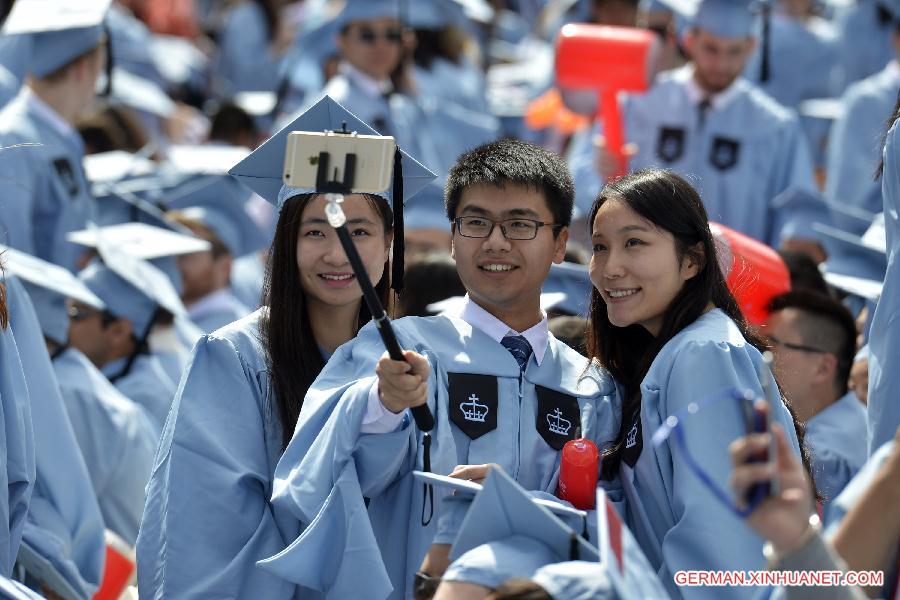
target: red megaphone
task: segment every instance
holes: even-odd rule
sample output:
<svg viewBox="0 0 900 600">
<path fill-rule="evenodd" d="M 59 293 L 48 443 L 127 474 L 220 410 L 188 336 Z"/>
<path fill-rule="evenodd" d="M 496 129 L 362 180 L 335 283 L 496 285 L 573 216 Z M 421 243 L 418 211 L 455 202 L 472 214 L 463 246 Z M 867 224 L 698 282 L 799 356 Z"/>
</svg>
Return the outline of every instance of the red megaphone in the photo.
<svg viewBox="0 0 900 600">
<path fill-rule="evenodd" d="M 569 501 L 575 508 L 583 510 L 590 510 L 594 508 L 596 500 L 596 490 L 599 473 L 599 452 L 596 446 L 592 441 L 582 438 L 569 441 L 563 447 L 560 465 L 560 471 L 556 495 L 561 499 Z"/>
<path fill-rule="evenodd" d="M 624 137 L 617 97 L 620 91 L 641 92 L 647 89 L 652 78 L 657 37 L 653 32 L 643 29 L 585 24 L 568 24 L 561 29 L 556 42 L 556 72 L 557 82 L 560 87 L 572 89 L 597 89 L 600 99 L 598 117 L 602 118 L 607 151 L 616 156 L 617 176 L 623 175 L 627 170 L 627 162 L 623 151 Z"/>
<path fill-rule="evenodd" d="M 710 228 L 716 241 L 720 264 L 719 265 L 726 277 L 727 285 L 737 301 L 746 319 L 753 325 L 762 325 L 768 317 L 768 304 L 775 296 L 790 291 L 791 287 L 789 270 L 778 253 L 766 244 L 722 225 L 711 221 Z"/>
</svg>

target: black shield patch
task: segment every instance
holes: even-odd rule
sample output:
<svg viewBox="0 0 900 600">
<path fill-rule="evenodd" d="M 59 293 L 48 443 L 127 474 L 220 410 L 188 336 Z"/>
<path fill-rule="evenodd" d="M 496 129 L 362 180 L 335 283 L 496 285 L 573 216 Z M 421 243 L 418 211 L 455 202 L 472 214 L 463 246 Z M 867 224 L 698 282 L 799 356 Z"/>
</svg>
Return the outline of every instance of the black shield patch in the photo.
<svg viewBox="0 0 900 600">
<path fill-rule="evenodd" d="M 733 168 L 737 163 L 739 158 L 740 142 L 732 139 L 716 136 L 718 137 L 714 137 L 709 159 L 711 164 L 718 169 L 723 171 Z"/>
<path fill-rule="evenodd" d="M 684 153 L 685 137 L 685 130 L 681 128 L 676 128 L 664 127 L 660 129 L 656 150 L 658 157 L 665 161 L 670 163 L 679 160 Z"/>
<path fill-rule="evenodd" d="M 78 193 L 80 188 L 79 183 L 72 165 L 67 158 L 59 158 L 53 161 L 53 165 L 63 185 L 71 197 L 75 197 Z"/>
<path fill-rule="evenodd" d="M 631 425 L 626 434 L 622 443 L 621 458 L 629 467 L 633 469 L 642 451 L 642 428 L 640 414 L 640 407 L 638 407 L 631 421 Z"/>
<path fill-rule="evenodd" d="M 481 375 L 457 373 L 448 373 L 449 393 L 449 413 L 451 421 L 471 439 L 475 439 L 497 428 L 498 406 L 498 383 L 496 377 L 485 375 Z"/>
<path fill-rule="evenodd" d="M 566 443 L 580 435 L 581 425 L 579 404 L 575 397 L 540 386 L 536 386 L 537 401 L 536 429 L 547 444 L 555 450 L 560 451 Z"/>
</svg>

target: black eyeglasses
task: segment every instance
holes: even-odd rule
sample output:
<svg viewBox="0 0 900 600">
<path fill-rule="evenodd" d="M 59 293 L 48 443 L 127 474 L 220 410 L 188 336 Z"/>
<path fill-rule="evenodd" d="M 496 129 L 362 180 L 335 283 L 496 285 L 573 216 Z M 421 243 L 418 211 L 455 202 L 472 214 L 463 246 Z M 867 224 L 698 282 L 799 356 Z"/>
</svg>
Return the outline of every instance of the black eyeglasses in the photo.
<svg viewBox="0 0 900 600">
<path fill-rule="evenodd" d="M 466 217 L 457 217 L 454 221 L 458 232 L 461 236 L 471 238 L 488 238 L 492 233 L 495 226 L 499 226 L 504 237 L 508 240 L 530 240 L 535 238 L 541 227 L 548 226 L 556 230 L 563 226 L 553 223 L 548 223 L 532 219 L 516 218 L 496 221 L 476 216 L 468 216 Z"/>
<path fill-rule="evenodd" d="M 825 354 L 830 353 L 830 351 L 805 345 L 785 342 L 772 335 L 768 335 L 767 338 L 771 345 L 775 346 L 775 345 L 784 347 L 789 349 L 806 352 L 815 353 L 820 353 Z"/>
<path fill-rule="evenodd" d="M 402 40 L 402 32 L 400 29 L 392 28 L 383 32 L 379 32 L 368 27 L 361 27 L 357 36 L 358 40 L 368 45 L 373 45 L 380 39 L 382 39 L 393 44 L 399 44 Z"/>
<path fill-rule="evenodd" d="M 102 316 L 103 312 L 95 309 L 80 306 L 72 304 L 67 307 L 67 312 L 71 321 L 78 321 L 98 316 Z"/>
</svg>

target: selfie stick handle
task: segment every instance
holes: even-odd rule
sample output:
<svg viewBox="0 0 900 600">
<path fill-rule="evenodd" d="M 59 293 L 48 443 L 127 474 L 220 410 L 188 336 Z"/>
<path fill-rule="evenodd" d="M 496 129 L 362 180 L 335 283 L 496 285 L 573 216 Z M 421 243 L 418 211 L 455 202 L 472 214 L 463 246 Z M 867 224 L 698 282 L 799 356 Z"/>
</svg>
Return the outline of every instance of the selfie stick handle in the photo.
<svg viewBox="0 0 900 600">
<path fill-rule="evenodd" d="M 773 383 L 774 377 L 773 372 L 774 356 L 771 351 L 767 351 L 762 354 L 764 366 L 761 370 L 761 377 L 762 389 L 768 408 L 766 415 L 765 430 L 770 433 L 770 439 L 768 453 L 768 457 L 769 461 L 773 462 L 777 461 L 777 447 L 775 438 L 771 433 L 771 425 L 776 404 L 776 400 L 779 396 L 777 389 L 773 390 Z M 776 474 L 770 481 L 769 486 L 769 495 L 774 496 L 780 494 L 780 483 Z"/>
<path fill-rule="evenodd" d="M 345 166 L 345 184 L 329 184 L 325 179 L 323 172 L 327 170 L 328 158 L 327 153 L 321 153 L 319 160 L 319 177 L 317 177 L 317 190 L 341 188 L 341 191 L 329 191 L 325 193 L 327 199 L 325 210 L 329 223 L 336 231 L 343 249 L 350 263 L 362 291 L 364 299 L 391 360 L 404 361 L 404 356 L 388 316 L 378 297 L 346 226 L 346 217 L 340 205 L 343 200 L 344 193 L 348 193 L 351 186 L 347 185 L 347 179 L 351 182 L 355 168 L 355 155 L 347 154 Z M 410 408 L 417 426 L 422 432 L 430 432 L 434 427 L 434 418 L 427 404 Z"/>
</svg>

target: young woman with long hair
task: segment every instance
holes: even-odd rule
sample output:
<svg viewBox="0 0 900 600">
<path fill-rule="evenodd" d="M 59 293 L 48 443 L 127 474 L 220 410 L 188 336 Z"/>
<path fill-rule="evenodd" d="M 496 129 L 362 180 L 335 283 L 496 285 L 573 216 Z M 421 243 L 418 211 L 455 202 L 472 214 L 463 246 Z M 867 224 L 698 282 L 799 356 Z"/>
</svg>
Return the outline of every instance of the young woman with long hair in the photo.
<svg viewBox="0 0 900 600">
<path fill-rule="evenodd" d="M 166 423 L 150 484 L 137 548 L 140 594 L 150 598 L 219 597 L 246 598 L 292 598 L 300 595 L 299 588 L 257 568 L 256 562 L 279 552 L 301 532 L 297 519 L 271 505 L 273 470 L 292 436 L 307 390 L 337 347 L 351 339 L 370 318 L 355 276 L 337 236 L 325 217 L 326 197 L 283 186 L 279 192 L 281 164 L 270 157 L 283 157 L 289 131 L 339 129 L 341 119 L 354 130 L 369 134 L 371 130 L 327 97 L 241 162 L 274 169 L 278 175 L 269 198 L 280 210 L 267 270 L 263 306 L 250 315 L 199 340 Z M 383 305 L 389 306 L 389 259 L 393 233 L 393 212 L 382 196 L 349 194 L 342 204 L 350 233 Z M 339 124 L 315 122 L 323 106 Z"/>
<path fill-rule="evenodd" d="M 715 244 L 700 196 L 687 181 L 667 170 L 641 170 L 608 184 L 595 201 L 590 214 L 592 249 L 590 275 L 593 283 L 588 352 L 617 379 L 623 390 L 623 419 L 615 447 L 603 457 L 602 480 L 621 482 L 626 506 L 625 520 L 673 597 L 721 597 L 721 588 L 678 588 L 672 576 L 680 570 L 752 570 L 764 568 L 762 542 L 701 478 L 705 476 L 725 491 L 731 469 L 727 451 L 729 443 L 747 431 L 740 405 L 730 398 L 716 402 L 712 399 L 735 390 L 749 390 L 756 396 L 763 394 L 762 375 L 773 390 L 778 388 L 763 364 L 764 339 L 748 326 L 719 269 Z M 792 449 L 799 452 L 793 417 L 784 403 L 778 403 L 771 415 L 789 433 Z M 681 430 L 662 440 L 654 438 L 654 432 L 675 417 Z M 754 587 L 728 589 L 730 598 L 752 594 Z"/>
</svg>

